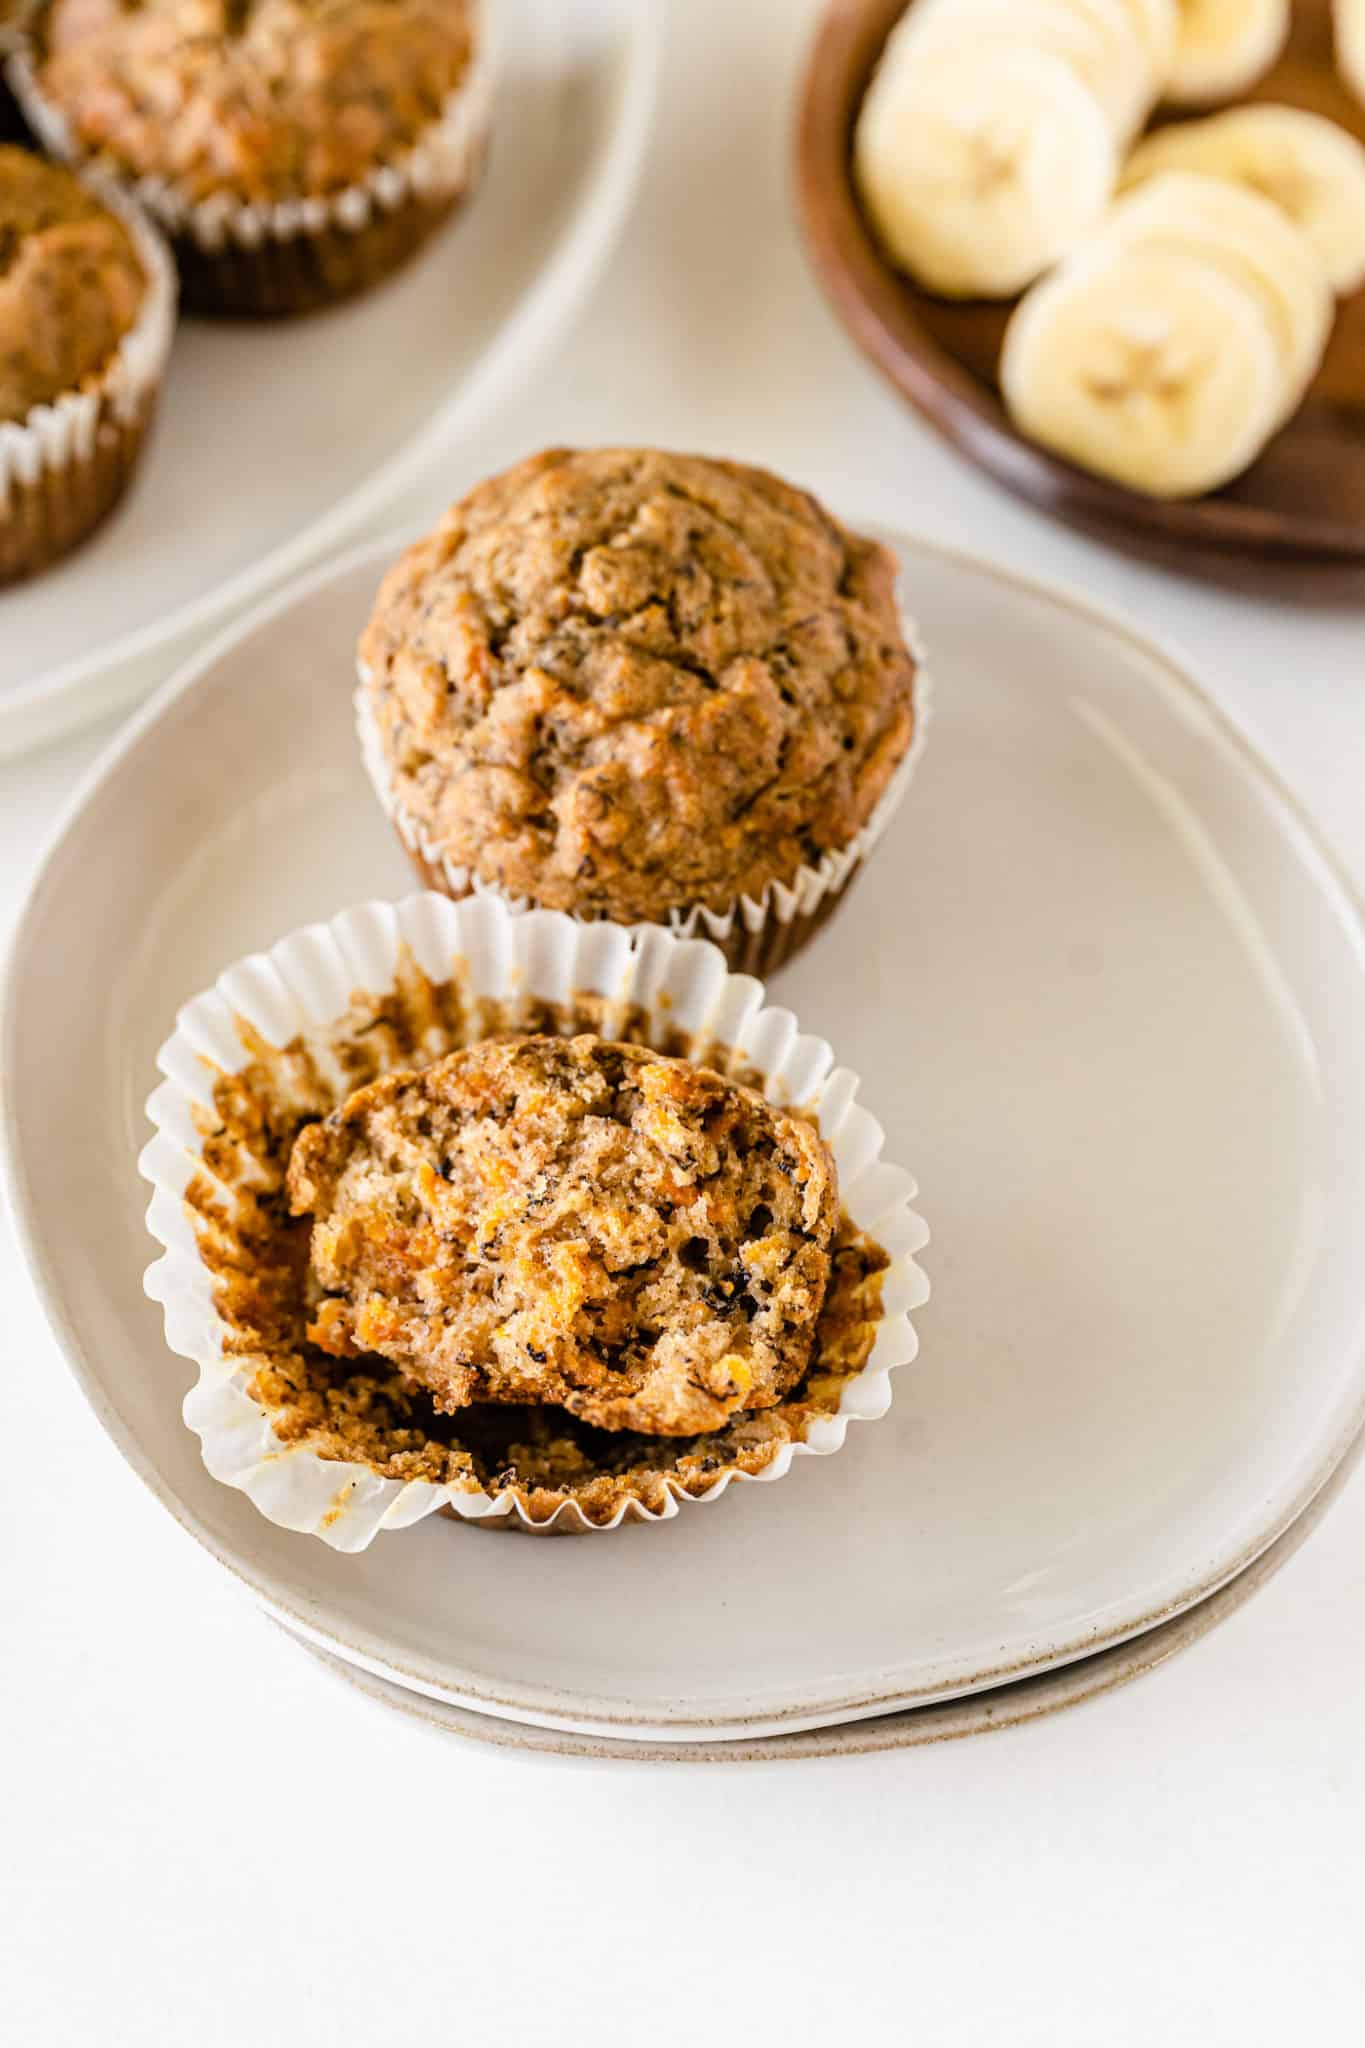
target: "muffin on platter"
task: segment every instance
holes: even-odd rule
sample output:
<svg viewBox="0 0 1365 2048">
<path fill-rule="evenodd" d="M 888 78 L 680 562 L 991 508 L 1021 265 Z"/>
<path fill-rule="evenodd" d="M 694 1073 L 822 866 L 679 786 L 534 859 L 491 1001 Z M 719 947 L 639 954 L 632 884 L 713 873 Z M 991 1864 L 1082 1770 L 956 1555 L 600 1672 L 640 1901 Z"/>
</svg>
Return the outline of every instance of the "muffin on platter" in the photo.
<svg viewBox="0 0 1365 2048">
<path fill-rule="evenodd" d="M 648 449 L 548 450 L 475 487 L 389 571 L 360 644 L 359 732 L 372 783 L 425 882 L 455 897 L 477 890 L 590 919 L 662 924 L 715 939 L 734 966 L 765 973 L 790 956 L 832 909 L 879 837 L 908 782 L 924 715 L 924 679 L 897 603 L 895 559 L 885 546 L 847 531 L 809 495 L 759 468 Z"/>
<path fill-rule="evenodd" d="M 115 195 L 92 188 L 68 170 L 14 146 L 0 144 L 0 584 L 42 571 L 83 540 L 116 504 L 134 471 L 152 414 L 173 332 L 175 303 L 174 268 L 156 233 Z"/>
<path fill-rule="evenodd" d="M 52 153 L 99 170 L 137 197 L 173 240 L 187 308 L 215 315 L 285 315 L 332 304 L 376 284 L 411 256 L 477 182 L 489 123 L 489 79 L 476 0 L 167 0 L 38 0 L 7 74 L 31 126 Z"/>
<path fill-rule="evenodd" d="M 155 1190 L 148 1223 L 165 1248 L 146 1284 L 165 1309 L 167 1341 L 200 1368 L 184 1409 L 212 1476 L 247 1493 L 268 1518 L 349 1551 L 437 1511 L 495 1528 L 574 1533 L 669 1517 L 746 1479 L 780 1479 L 798 1455 L 838 1450 L 851 1420 L 879 1417 L 890 1403 L 889 1372 L 916 1351 L 909 1313 L 928 1292 L 914 1256 L 927 1234 L 909 1205 L 914 1183 L 880 1158 L 882 1133 L 822 1041 L 802 1036 L 707 944 L 429 893 L 396 905 L 367 904 L 234 967 L 185 1009 L 158 1061 L 167 1078 L 148 1106 L 157 1131 L 141 1163 Z"/>
</svg>

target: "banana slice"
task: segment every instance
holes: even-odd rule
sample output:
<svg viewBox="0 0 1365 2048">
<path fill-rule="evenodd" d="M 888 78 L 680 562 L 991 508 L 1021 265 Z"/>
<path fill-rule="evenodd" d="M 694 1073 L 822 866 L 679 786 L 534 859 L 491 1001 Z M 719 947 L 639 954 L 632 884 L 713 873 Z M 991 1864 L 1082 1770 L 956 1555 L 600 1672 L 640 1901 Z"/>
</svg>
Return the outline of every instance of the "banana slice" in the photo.
<svg viewBox="0 0 1365 2048">
<path fill-rule="evenodd" d="M 1010 297 L 1047 269 L 1097 224 L 1111 198 L 1118 170 L 1114 139 L 1099 101 L 1059 58 L 1006 41 L 989 44 L 968 27 L 959 38 L 940 34 L 922 44 L 898 38 L 889 46 L 862 106 L 855 137 L 855 172 L 869 218 L 892 258 L 929 289 L 947 297 Z"/>
<path fill-rule="evenodd" d="M 1244 188 L 1189 172 L 1169 172 L 1153 178 L 1117 204 L 1104 230 L 1105 241 L 1137 248 L 1168 246 L 1199 255 L 1256 294 L 1275 333 L 1281 357 L 1284 384 L 1279 423 L 1296 410 L 1320 364 L 1335 314 L 1334 296 L 1324 268 L 1309 241 L 1269 201 Z"/>
<path fill-rule="evenodd" d="M 1290 0 L 1179 0 L 1179 21 L 1174 61 L 1166 97 L 1175 105 L 1207 105 L 1234 98 L 1255 83 L 1278 57 L 1288 34 L 1291 12 Z"/>
<path fill-rule="evenodd" d="M 1125 189 L 1163 172 L 1182 170 L 1219 178 L 1248 188 L 1275 204 L 1313 244 L 1338 294 L 1349 294 L 1365 283 L 1365 147 L 1346 130 L 1324 117 L 1287 106 L 1264 104 L 1235 109 L 1209 118 L 1170 125 L 1143 139 L 1129 159 L 1121 178 Z"/>
<path fill-rule="evenodd" d="M 1148 61 L 1159 96 L 1164 96 L 1172 73 L 1180 16 L 1179 0 L 1122 0 L 1147 54 Z"/>
<path fill-rule="evenodd" d="M 1282 406 L 1283 366 L 1274 333 L 1258 295 L 1196 253 L 1167 246 L 1126 246 L 1104 236 L 1028 292 L 1010 320 L 1002 355 L 1001 384 L 1007 406 L 1021 432 L 1081 466 L 1151 496 L 1171 498 L 1201 494 L 1229 482 L 1252 462 L 1274 430 Z"/>
<path fill-rule="evenodd" d="M 1334 0 L 1333 19 L 1335 53 L 1338 70 L 1358 99 L 1365 103 L 1365 0 Z"/>
<path fill-rule="evenodd" d="M 981 48 L 1002 37 L 1057 57 L 1069 65 L 1103 104 L 1120 143 L 1127 143 L 1142 127 L 1158 96 L 1157 76 L 1127 0 L 917 0 L 906 18 L 915 40 L 975 30 Z"/>
</svg>

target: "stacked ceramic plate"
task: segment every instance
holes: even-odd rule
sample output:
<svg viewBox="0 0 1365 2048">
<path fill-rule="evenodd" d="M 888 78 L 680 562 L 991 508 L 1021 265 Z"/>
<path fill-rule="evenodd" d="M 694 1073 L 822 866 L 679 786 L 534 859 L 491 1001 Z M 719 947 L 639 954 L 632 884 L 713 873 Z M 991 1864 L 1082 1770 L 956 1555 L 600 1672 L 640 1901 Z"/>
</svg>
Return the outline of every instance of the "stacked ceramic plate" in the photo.
<svg viewBox="0 0 1365 2048">
<path fill-rule="evenodd" d="M 16 936 L 4 1023 L 7 1149 L 15 1213 L 56 1330 L 104 1427 L 173 1515 L 330 1667 L 392 1706 L 498 1742 L 626 1755 L 774 1755 L 912 1742 L 1001 1724 L 1089 1694 L 1160 1660 L 1246 1596 L 1304 1532 L 1346 1467 L 1365 1414 L 1365 927 L 1353 892 L 1290 799 L 1179 667 L 1136 634 L 1076 602 L 909 540 L 893 543 L 936 673 L 935 731 L 915 786 L 846 907 L 767 994 L 858 1071 L 892 1158 L 914 1165 L 933 1240 L 922 1256 L 933 1286 L 885 1416 L 850 1428 L 837 1456 L 797 1460 L 778 1486 L 744 1486 L 664 1520 L 552 1544 L 429 1516 L 348 1553 L 269 1521 L 245 1493 L 210 1476 L 180 1410 L 195 1370 L 169 1348 L 143 1276 L 154 1256 L 138 1164 L 157 1052 L 180 1006 L 230 961 L 362 899 L 408 892 L 409 872 L 366 786 L 350 724 L 351 653 L 392 540 L 294 586 L 180 675 L 138 718 L 56 837 Z"/>
</svg>

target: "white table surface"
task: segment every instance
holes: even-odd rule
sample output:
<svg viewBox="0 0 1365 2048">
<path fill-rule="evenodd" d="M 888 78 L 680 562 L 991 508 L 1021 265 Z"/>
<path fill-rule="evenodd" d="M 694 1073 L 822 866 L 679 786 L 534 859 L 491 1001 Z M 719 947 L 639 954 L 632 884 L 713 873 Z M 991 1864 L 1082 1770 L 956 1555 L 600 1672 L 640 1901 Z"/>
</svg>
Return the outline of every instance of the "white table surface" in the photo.
<svg viewBox="0 0 1365 2048">
<path fill-rule="evenodd" d="M 1365 1478 L 1357 1478 L 1300 1553 L 1244 1611 L 1172 1665 L 1116 1695 L 1014 1733 L 879 1757 L 746 1767 L 595 1764 L 510 1756 L 390 1718 L 325 1679 L 172 1524 L 107 1443 L 67 1374 L 0 1223 L 0 1432 L 8 1453 L 0 1506 L 0 1813 L 0 2036 L 23 2045 L 391 2042 L 419 2026 L 455 2040 L 536 2038 L 560 2042 L 922 2041 L 1096 2048 L 1357 2038 L 1365 1974 Z M 1178 646 L 1306 800 L 1357 873 L 1365 877 L 1365 600 L 1230 596 L 1122 560 L 1016 506 L 936 443 L 857 361 L 807 277 L 787 208 L 788 111 L 812 0 L 671 0 L 672 40 L 654 156 L 625 238 L 584 322 L 517 404 L 489 423 L 432 507 L 477 473 L 549 440 L 643 440 L 750 456 L 790 472 L 851 513 L 930 533 L 1087 591 Z M 109 730 L 0 770 L 0 928 L 8 928 L 48 823 Z"/>
</svg>

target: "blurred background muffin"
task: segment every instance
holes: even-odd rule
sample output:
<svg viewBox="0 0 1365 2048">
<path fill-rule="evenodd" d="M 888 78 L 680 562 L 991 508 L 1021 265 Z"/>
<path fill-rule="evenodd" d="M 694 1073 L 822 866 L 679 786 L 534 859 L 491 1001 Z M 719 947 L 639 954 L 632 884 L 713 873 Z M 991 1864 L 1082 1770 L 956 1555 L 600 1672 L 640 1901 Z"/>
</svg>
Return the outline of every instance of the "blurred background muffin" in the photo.
<svg viewBox="0 0 1365 2048">
<path fill-rule="evenodd" d="M 360 732 L 374 783 L 424 879 L 456 897 L 477 888 L 592 919 L 670 924 L 715 938 L 735 965 L 762 972 L 789 956 L 830 910 L 868 851 L 904 787 L 917 720 L 916 661 L 905 644 L 890 551 L 843 529 L 812 497 L 758 468 L 647 449 L 549 450 L 478 486 L 389 572 L 361 644 Z"/>
<path fill-rule="evenodd" d="M 151 230 L 111 195 L 99 196 L 68 170 L 13 146 L 0 146 L 0 583 L 42 570 L 85 537 L 115 504 L 132 474 L 152 412 L 171 339 L 174 311 L 174 273 L 168 256 Z"/>
<path fill-rule="evenodd" d="M 473 186 L 480 168 L 487 122 L 487 85 L 475 0 L 38 0 L 11 77 L 30 123 L 55 154 L 98 168 L 137 196 L 173 239 L 187 307 L 210 314 L 275 315 L 307 311 L 369 288 L 409 258 Z"/>
</svg>

